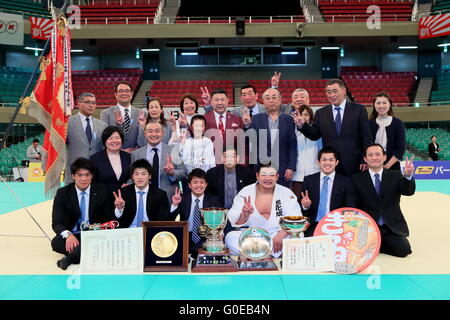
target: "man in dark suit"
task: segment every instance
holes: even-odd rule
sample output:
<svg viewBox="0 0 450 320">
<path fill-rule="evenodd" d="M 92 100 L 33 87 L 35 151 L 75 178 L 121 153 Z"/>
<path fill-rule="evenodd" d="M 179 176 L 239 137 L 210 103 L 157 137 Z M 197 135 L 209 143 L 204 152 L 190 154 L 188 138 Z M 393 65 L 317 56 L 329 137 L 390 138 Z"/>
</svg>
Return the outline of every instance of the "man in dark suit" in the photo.
<svg viewBox="0 0 450 320">
<path fill-rule="evenodd" d="M 130 170 L 133 184 L 127 186 L 118 191 L 118 194 L 114 193 L 115 200 L 114 204 L 116 208 L 115 214 L 119 222 L 119 228 L 140 227 L 142 222 L 153 221 L 165 221 L 172 220 L 169 211 L 169 204 L 166 192 L 158 188 L 154 185 L 150 183 L 152 168 L 149 162 L 145 159 L 139 159 L 132 163 Z"/>
<path fill-rule="evenodd" d="M 205 136 L 211 139 L 214 145 L 216 161 L 216 164 L 221 164 L 221 156 L 223 151 L 226 150 L 227 146 L 236 146 L 238 142 L 238 137 L 242 134 L 243 136 L 243 123 L 240 117 L 227 111 L 228 104 L 229 100 L 226 91 L 222 90 L 217 90 L 212 92 L 211 97 L 211 104 L 213 108 L 213 112 L 205 113 L 206 127 Z M 239 150 L 243 155 L 245 147 L 243 143 Z"/>
<path fill-rule="evenodd" d="M 263 101 L 267 112 L 257 114 L 251 118 L 247 115 L 243 115 L 243 121 L 246 127 L 251 126 L 249 130 L 255 130 L 257 141 L 257 149 L 251 152 L 250 159 L 254 158 L 254 152 L 257 152 L 257 163 L 266 163 L 269 161 L 278 168 L 279 176 L 278 184 L 288 187 L 296 169 L 298 152 L 297 149 L 297 141 L 295 133 L 295 126 L 291 117 L 285 114 L 280 112 L 281 101 L 281 95 L 277 89 L 269 88 L 263 94 Z M 262 134 L 265 129 L 266 135 Z M 266 158 L 260 157 L 264 154 Z"/>
<path fill-rule="evenodd" d="M 317 173 L 304 177 L 304 188 L 305 192 L 302 192 L 301 207 L 304 215 L 310 218 L 311 227 L 305 232 L 306 236 L 312 236 L 317 225 L 324 215 L 333 210 L 343 207 L 354 207 L 355 204 L 350 183 L 350 179 L 336 172 L 335 169 L 339 162 L 339 156 L 336 150 L 331 147 L 323 147 L 318 154 L 318 160 L 321 171 Z"/>
<path fill-rule="evenodd" d="M 207 171 L 207 183 L 208 181 L 207 191 L 211 194 L 218 196 L 222 207 L 229 209 L 232 205 L 235 196 L 242 188 L 255 182 L 255 176 L 249 168 L 244 166 L 238 165 L 239 157 L 235 148 L 228 148 L 223 154 L 223 164 L 212 168 Z"/>
<path fill-rule="evenodd" d="M 350 177 L 364 167 L 362 155 L 364 150 L 373 140 L 370 130 L 367 112 L 364 106 L 346 100 L 346 89 L 344 83 L 339 79 L 328 80 L 326 87 L 326 95 L 331 104 L 324 107 L 316 111 L 312 125 L 306 125 L 300 115 L 293 115 L 295 123 L 300 131 L 308 138 L 315 141 L 322 137 L 324 146 L 330 146 L 334 148 L 339 152 L 340 158 L 340 162 L 335 171 Z"/>
<path fill-rule="evenodd" d="M 61 269 L 66 270 L 69 265 L 79 263 L 81 250 L 80 238 L 81 225 L 83 222 L 92 224 L 95 223 L 103 223 L 114 219 L 113 210 L 113 201 L 112 197 L 101 184 L 92 183 L 94 167 L 88 159 L 82 158 L 78 158 L 71 164 L 71 172 L 74 182 L 67 185 L 58 190 L 54 199 L 52 214 L 52 227 L 56 235 L 52 240 L 51 245 L 53 250 L 66 256 L 56 263 Z"/>
<path fill-rule="evenodd" d="M 383 165 L 386 158 L 386 154 L 382 146 L 378 144 L 372 144 L 367 147 L 364 159 L 368 165 L 369 170 L 355 175 L 351 179 L 355 197 L 356 207 L 368 213 L 378 223 L 381 235 L 381 243 L 380 252 L 399 257 L 405 257 L 412 252 L 408 239 L 409 233 L 408 227 L 400 207 L 400 201 L 401 195 L 409 196 L 415 194 L 415 181 L 413 177 L 414 170 L 413 157 L 409 162 L 407 157 L 403 175 L 401 171 L 384 169 Z"/>
<path fill-rule="evenodd" d="M 173 220 L 180 214 L 180 221 L 188 221 L 190 238 L 190 253 L 195 255 L 198 249 L 203 242 L 198 233 L 198 228 L 201 224 L 201 213 L 199 209 L 211 207 L 220 207 L 221 205 L 219 199 L 214 195 L 205 192 L 208 185 L 207 180 L 207 175 L 202 169 L 196 168 L 189 173 L 188 178 L 188 182 L 191 192 L 181 195 L 178 189 L 172 199 L 171 214 Z"/>
</svg>

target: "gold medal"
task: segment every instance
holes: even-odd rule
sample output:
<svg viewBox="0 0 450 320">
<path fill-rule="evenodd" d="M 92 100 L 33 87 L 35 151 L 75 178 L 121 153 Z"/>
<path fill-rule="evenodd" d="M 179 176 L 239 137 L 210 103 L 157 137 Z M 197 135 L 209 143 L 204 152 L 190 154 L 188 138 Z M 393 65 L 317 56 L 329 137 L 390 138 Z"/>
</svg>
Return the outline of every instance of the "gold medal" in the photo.
<svg viewBox="0 0 450 320">
<path fill-rule="evenodd" d="M 178 242 L 176 237 L 170 232 L 166 231 L 163 231 L 156 234 L 153 238 L 151 242 L 151 246 L 152 250 L 157 256 L 161 258 L 165 258 L 169 257 L 174 254 L 178 246 Z"/>
</svg>

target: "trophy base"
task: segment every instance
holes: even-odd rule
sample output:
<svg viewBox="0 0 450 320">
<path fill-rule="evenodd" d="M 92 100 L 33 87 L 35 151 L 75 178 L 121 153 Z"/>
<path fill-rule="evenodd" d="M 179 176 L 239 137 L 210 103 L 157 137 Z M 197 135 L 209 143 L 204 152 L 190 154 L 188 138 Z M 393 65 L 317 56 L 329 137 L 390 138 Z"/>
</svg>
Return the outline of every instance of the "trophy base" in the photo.
<svg viewBox="0 0 450 320">
<path fill-rule="evenodd" d="M 208 252 L 201 248 L 198 251 L 198 255 L 195 261 L 193 261 L 191 272 L 193 273 L 214 272 L 237 272 L 236 262 L 231 258 L 231 255 L 228 249 L 223 251 L 214 253 Z"/>
<path fill-rule="evenodd" d="M 238 270 L 241 271 L 278 271 L 278 269 L 272 258 L 268 258 L 259 260 L 252 260 L 245 257 L 240 256 L 238 259 Z"/>
</svg>

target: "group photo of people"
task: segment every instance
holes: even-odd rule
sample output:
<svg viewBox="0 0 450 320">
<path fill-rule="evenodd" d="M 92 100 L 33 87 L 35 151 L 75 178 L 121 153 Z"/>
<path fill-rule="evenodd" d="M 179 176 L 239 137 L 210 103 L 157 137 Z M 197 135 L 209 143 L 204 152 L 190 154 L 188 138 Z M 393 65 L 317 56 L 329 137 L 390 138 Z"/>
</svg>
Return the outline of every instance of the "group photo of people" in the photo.
<svg viewBox="0 0 450 320">
<path fill-rule="evenodd" d="M 357 208 L 367 213 L 377 222 L 381 235 L 380 252 L 397 257 L 405 257 L 412 253 L 407 222 L 400 207 L 400 197 L 415 194 L 414 159 L 405 158 L 405 130 L 403 122 L 393 114 L 393 102 L 388 92 L 380 92 L 373 97 L 373 113 L 369 116 L 364 106 L 350 101 L 343 80 L 329 79 L 323 89 L 330 104 L 314 110 L 309 106 L 310 98 L 307 90 L 299 87 L 292 92 L 292 102 L 284 105 L 278 85 L 281 74 L 276 72 L 271 80 L 272 86 L 261 92 L 248 83 L 240 88 L 242 107 L 230 108 L 227 92 L 220 88 L 202 88 L 203 95 L 199 98 L 188 92 L 180 97 L 179 110 L 167 112 L 158 97 L 147 97 L 144 109 L 130 105 L 136 89 L 129 83 L 120 80 L 112 89 L 118 105 L 101 110 L 99 119 L 95 118 L 96 98 L 93 93 L 83 92 L 76 99 L 77 112 L 69 118 L 66 144 L 67 156 L 64 184 L 57 192 L 53 202 L 52 227 L 56 235 L 51 242 L 52 249 L 65 256 L 56 262 L 62 270 L 80 262 L 82 225 L 117 221 L 119 228 L 139 227 L 146 221 L 188 221 L 189 251 L 194 257 L 204 241 L 199 232 L 201 208 L 217 207 L 228 209 L 228 223 L 224 233 L 225 244 L 233 255 L 239 255 L 238 239 L 246 228 L 258 227 L 268 231 L 273 242 L 272 257 L 281 257 L 283 240 L 290 235 L 279 227 L 280 209 L 283 215 L 308 217 L 311 225 L 305 236 L 312 236 L 319 221 L 330 211 L 343 207 Z M 30 149 L 29 153 L 38 158 L 36 150 Z M 404 160 L 403 171 L 399 164 Z"/>
</svg>

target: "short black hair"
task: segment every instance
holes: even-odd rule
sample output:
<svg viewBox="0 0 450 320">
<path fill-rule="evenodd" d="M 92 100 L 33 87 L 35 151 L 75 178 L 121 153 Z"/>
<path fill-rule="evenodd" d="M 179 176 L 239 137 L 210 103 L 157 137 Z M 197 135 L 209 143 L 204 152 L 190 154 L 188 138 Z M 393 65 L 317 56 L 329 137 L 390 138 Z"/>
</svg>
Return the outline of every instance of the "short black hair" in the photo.
<svg viewBox="0 0 450 320">
<path fill-rule="evenodd" d="M 205 128 L 206 126 L 206 120 L 204 116 L 202 115 L 201 115 L 197 114 L 199 115 L 194 115 L 191 119 L 190 126 L 192 127 L 195 120 L 200 120 L 204 122 Z"/>
<path fill-rule="evenodd" d="M 279 168 L 272 163 L 273 162 L 269 162 L 267 163 L 263 163 L 265 164 L 260 163 L 258 164 L 257 169 L 257 173 L 259 174 L 262 168 L 274 168 L 277 172 L 278 174 Z"/>
<path fill-rule="evenodd" d="M 437 138 L 437 136 L 436 135 L 432 135 L 430 139 L 432 140 L 434 136 L 435 137 Z"/>
<path fill-rule="evenodd" d="M 205 171 L 199 168 L 194 168 L 188 175 L 188 182 L 189 184 L 194 177 L 197 178 L 204 179 L 207 183 L 207 175 Z"/>
<path fill-rule="evenodd" d="M 242 90 L 250 88 L 252 88 L 254 93 L 255 93 L 256 95 L 257 91 L 256 87 L 250 84 L 247 84 L 243 86 L 240 89 L 241 94 L 242 94 Z"/>
<path fill-rule="evenodd" d="M 319 151 L 318 156 L 318 160 L 320 161 L 322 154 L 328 154 L 332 153 L 334 155 L 335 159 L 339 161 L 339 152 L 334 148 L 330 146 L 325 146 Z"/>
<path fill-rule="evenodd" d="M 134 175 L 133 174 L 136 169 L 146 169 L 148 172 L 150 176 L 152 172 L 152 167 L 148 160 L 144 159 L 138 159 L 131 164 L 130 169 L 130 175 Z"/>
<path fill-rule="evenodd" d="M 227 92 L 223 89 L 215 89 L 211 94 L 211 98 L 216 94 L 224 94 L 228 99 L 228 95 Z"/>
<path fill-rule="evenodd" d="M 118 87 L 121 83 L 122 84 L 129 86 L 130 89 L 132 93 L 133 91 L 134 93 L 134 89 L 133 86 L 128 82 L 124 81 L 120 81 L 116 83 L 114 87 L 114 91 L 117 92 Z"/>
<path fill-rule="evenodd" d="M 34 139 L 33 139 L 32 143 L 37 143 L 35 142 L 39 143 L 40 141 L 40 140 L 36 138 Z"/>
<path fill-rule="evenodd" d="M 372 147 L 376 146 L 381 148 L 383 155 L 386 155 L 386 152 L 381 144 L 377 143 L 373 143 L 369 145 L 365 148 L 364 152 L 364 156 L 368 155 L 367 154 L 367 150 L 371 147 Z"/>
<path fill-rule="evenodd" d="M 105 146 L 107 138 L 108 139 L 110 138 L 113 133 L 117 132 L 119 135 L 121 139 L 122 145 L 124 142 L 124 133 L 122 128 L 117 126 L 109 126 L 105 128 L 102 133 L 102 137 L 101 137 L 103 145 Z"/>
<path fill-rule="evenodd" d="M 83 169 L 88 170 L 93 176 L 95 172 L 95 167 L 91 160 L 81 157 L 79 157 L 71 164 L 70 169 L 71 170 L 71 174 L 75 175 L 79 170 Z"/>
</svg>

